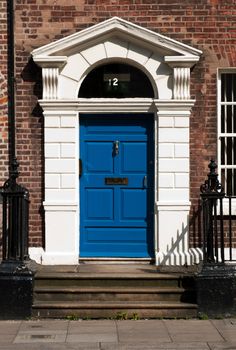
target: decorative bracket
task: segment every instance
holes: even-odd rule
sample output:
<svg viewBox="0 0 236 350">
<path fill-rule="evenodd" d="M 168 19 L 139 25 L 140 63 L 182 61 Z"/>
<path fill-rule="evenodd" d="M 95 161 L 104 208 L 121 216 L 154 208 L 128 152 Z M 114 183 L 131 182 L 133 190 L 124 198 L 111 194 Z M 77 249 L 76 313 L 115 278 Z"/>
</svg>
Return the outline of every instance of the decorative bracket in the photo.
<svg viewBox="0 0 236 350">
<path fill-rule="evenodd" d="M 173 89 L 173 99 L 182 100 L 186 100 L 190 99 L 190 69 L 197 61 L 198 63 L 199 57 L 197 56 L 165 56 L 165 61 L 174 70 Z"/>
<path fill-rule="evenodd" d="M 37 56 L 39 57 L 34 57 L 34 61 L 42 68 L 43 88 L 43 99 L 46 100 L 57 99 L 59 98 L 58 93 L 58 85 L 59 69 L 62 68 L 67 61 L 67 57 L 65 56 L 51 56 L 47 57 Z"/>
</svg>

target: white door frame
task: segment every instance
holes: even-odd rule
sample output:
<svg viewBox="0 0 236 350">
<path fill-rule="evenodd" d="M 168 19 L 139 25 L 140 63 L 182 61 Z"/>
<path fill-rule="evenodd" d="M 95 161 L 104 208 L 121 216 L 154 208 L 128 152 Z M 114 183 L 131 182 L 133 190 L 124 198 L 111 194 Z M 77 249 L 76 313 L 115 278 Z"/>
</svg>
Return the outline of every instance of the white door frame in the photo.
<svg viewBox="0 0 236 350">
<path fill-rule="evenodd" d="M 78 174 L 79 142 L 79 113 L 141 113 L 152 112 L 155 116 L 155 237 L 155 264 L 178 265 L 196 263 L 202 255 L 199 249 L 189 249 L 188 242 L 189 229 L 188 222 L 190 205 L 189 196 L 189 117 L 195 101 L 190 99 L 190 69 L 199 59 L 201 51 L 116 17 L 32 51 L 34 61 L 42 67 L 43 87 L 43 99 L 39 101 L 44 115 L 45 187 L 45 249 L 40 248 L 30 249 L 31 257 L 45 264 L 77 264 L 79 251 L 79 187 Z M 130 64 L 145 72 L 151 83 L 154 91 L 154 99 L 143 98 L 113 99 L 84 99 L 78 98 L 79 89 L 87 74 L 99 65 L 114 62 Z"/>
</svg>

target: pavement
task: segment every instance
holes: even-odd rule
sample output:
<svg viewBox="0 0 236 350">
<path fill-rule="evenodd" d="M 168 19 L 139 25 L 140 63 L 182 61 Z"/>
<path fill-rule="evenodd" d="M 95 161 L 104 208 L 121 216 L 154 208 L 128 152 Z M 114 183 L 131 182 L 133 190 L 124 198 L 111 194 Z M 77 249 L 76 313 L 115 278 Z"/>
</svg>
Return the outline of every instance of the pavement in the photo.
<svg viewBox="0 0 236 350">
<path fill-rule="evenodd" d="M 236 319 L 230 318 L 228 319 L 206 320 L 191 319 L 187 320 L 159 320 L 61 320 L 47 320 L 49 319 L 18 321 L 0 321 L 0 350 L 34 350 L 51 350 L 65 350 L 67 349 L 74 350 L 145 350 L 150 349 L 161 350 L 193 350 L 220 350 L 224 349 L 231 350 L 236 349 Z"/>
</svg>

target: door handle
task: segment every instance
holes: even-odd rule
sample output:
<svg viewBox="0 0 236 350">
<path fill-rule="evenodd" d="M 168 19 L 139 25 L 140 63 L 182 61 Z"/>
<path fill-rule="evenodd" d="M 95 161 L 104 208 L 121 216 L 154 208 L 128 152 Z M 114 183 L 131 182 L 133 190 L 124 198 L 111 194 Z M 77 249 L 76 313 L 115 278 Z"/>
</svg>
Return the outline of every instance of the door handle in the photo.
<svg viewBox="0 0 236 350">
<path fill-rule="evenodd" d="M 83 172 L 83 166 L 82 159 L 79 159 L 79 177 L 81 177 Z"/>
<path fill-rule="evenodd" d="M 146 188 L 147 188 L 147 175 L 145 175 L 143 179 L 143 187 Z"/>
<path fill-rule="evenodd" d="M 117 155 L 119 154 L 119 141 L 114 141 L 113 144 L 114 150 L 114 154 Z"/>
</svg>

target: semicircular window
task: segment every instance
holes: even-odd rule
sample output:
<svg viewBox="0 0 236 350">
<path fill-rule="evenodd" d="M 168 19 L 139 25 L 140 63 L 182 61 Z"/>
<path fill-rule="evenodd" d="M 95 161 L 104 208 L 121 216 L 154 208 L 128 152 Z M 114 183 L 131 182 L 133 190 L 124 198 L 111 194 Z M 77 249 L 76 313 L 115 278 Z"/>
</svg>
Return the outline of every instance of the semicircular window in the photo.
<svg viewBox="0 0 236 350">
<path fill-rule="evenodd" d="M 141 97 L 154 97 L 154 94 L 152 86 L 149 80 L 145 74 L 141 71 L 135 67 L 126 64 L 116 63 L 112 63 L 97 67 L 89 73 L 82 83 L 79 93 L 79 97 L 88 98 L 118 98 Z"/>
</svg>

